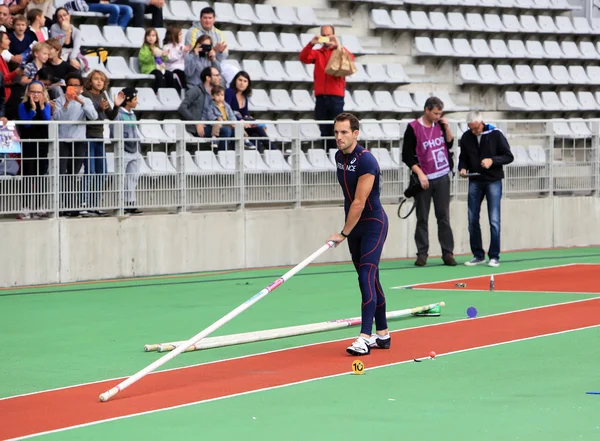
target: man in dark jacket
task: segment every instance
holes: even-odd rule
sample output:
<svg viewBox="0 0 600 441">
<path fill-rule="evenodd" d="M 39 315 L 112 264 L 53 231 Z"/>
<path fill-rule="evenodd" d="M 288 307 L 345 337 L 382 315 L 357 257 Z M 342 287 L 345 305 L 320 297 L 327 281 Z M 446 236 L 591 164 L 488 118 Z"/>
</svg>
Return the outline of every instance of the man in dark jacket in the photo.
<svg viewBox="0 0 600 441">
<path fill-rule="evenodd" d="M 212 87 L 219 85 L 221 78 L 219 70 L 215 67 L 209 66 L 202 70 L 200 75 L 202 83 L 198 86 L 191 86 L 186 92 L 185 97 L 178 109 L 178 112 L 184 121 L 203 121 L 203 115 L 207 107 L 212 105 L 212 97 L 211 95 Z M 204 124 L 198 122 L 194 125 L 186 125 L 186 131 L 197 137 L 211 137 L 212 126 L 206 128 Z"/>
<path fill-rule="evenodd" d="M 511 163 L 514 159 L 507 140 L 502 131 L 492 125 L 483 122 L 482 116 L 479 112 L 473 111 L 467 115 L 468 130 L 462 136 L 460 141 L 461 149 L 458 168 L 461 177 L 469 177 L 468 204 L 468 217 L 471 249 L 474 257 L 464 265 L 473 266 L 485 263 L 485 252 L 483 248 L 480 225 L 480 212 L 482 201 L 486 197 L 491 233 L 491 241 L 488 253 L 490 259 L 488 265 L 494 267 L 499 267 L 500 241 L 500 215 L 502 191 L 502 181 L 504 177 L 503 166 Z"/>
</svg>

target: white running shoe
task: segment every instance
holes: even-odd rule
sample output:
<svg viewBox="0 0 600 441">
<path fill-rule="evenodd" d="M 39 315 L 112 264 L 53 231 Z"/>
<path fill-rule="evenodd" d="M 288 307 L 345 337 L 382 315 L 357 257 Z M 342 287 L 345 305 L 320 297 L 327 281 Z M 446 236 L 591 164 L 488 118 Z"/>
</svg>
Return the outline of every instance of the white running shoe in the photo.
<svg viewBox="0 0 600 441">
<path fill-rule="evenodd" d="M 479 259 L 475 257 L 469 261 L 465 262 L 464 265 L 469 266 L 474 266 L 484 264 L 486 263 L 485 259 Z"/>
<path fill-rule="evenodd" d="M 499 259 L 493 258 L 489 260 L 488 266 L 493 267 L 499 267 L 500 265 Z"/>
<path fill-rule="evenodd" d="M 391 337 L 388 332 L 386 338 L 380 338 L 382 337 L 376 334 L 372 335 L 370 339 L 368 339 L 370 348 L 389 349 L 391 345 Z"/>
<path fill-rule="evenodd" d="M 369 355 L 370 351 L 369 339 L 359 336 L 346 350 L 348 354 L 356 356 Z"/>
</svg>

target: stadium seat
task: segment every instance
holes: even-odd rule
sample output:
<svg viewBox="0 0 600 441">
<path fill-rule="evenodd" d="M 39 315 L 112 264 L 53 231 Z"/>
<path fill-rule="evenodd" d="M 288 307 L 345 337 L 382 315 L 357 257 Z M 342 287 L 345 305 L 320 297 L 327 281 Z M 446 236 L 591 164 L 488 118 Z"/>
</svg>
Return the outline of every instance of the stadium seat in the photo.
<svg viewBox="0 0 600 441">
<path fill-rule="evenodd" d="M 268 111 L 275 110 L 275 107 L 271 101 L 266 91 L 262 89 L 253 89 L 253 92 L 249 99 L 249 107 L 254 111 Z"/>
<path fill-rule="evenodd" d="M 489 58 L 494 57 L 494 54 L 491 52 L 487 41 L 483 39 L 471 39 L 471 45 L 473 53 L 476 54 L 477 58 L 483 59 L 484 58 Z"/>
<path fill-rule="evenodd" d="M 534 111 L 538 111 L 547 110 L 545 105 L 540 96 L 538 92 L 530 91 L 524 91 L 523 94 L 523 101 L 527 104 L 528 110 Z"/>
<path fill-rule="evenodd" d="M 561 42 L 560 47 L 562 54 L 563 58 L 576 59 L 585 58 L 583 54 L 580 52 L 579 48 L 575 42 Z"/>
<path fill-rule="evenodd" d="M 300 111 L 294 103 L 291 98 L 287 90 L 283 89 L 270 89 L 270 98 L 273 105 L 272 110 L 281 111 Z"/>
<path fill-rule="evenodd" d="M 507 31 L 499 15 L 489 13 L 491 14 L 484 14 L 484 20 L 486 27 L 487 31 L 496 32 L 505 32 Z"/>
<path fill-rule="evenodd" d="M 192 157 L 190 152 L 186 150 L 183 151 L 184 157 L 183 165 L 185 174 L 199 174 L 203 172 L 194 161 Z M 178 167 L 178 159 L 177 152 L 173 151 L 169 154 L 171 164 L 176 171 Z"/>
<path fill-rule="evenodd" d="M 269 80 L 276 81 L 281 80 L 281 78 L 277 79 L 278 78 L 270 78 L 270 76 L 266 74 L 259 60 L 242 60 L 242 69 L 247 72 L 252 80 L 255 81 Z"/>
<path fill-rule="evenodd" d="M 158 151 L 148 151 L 146 157 L 148 166 L 153 173 L 160 174 L 173 174 L 177 173 L 177 171 L 168 159 L 166 152 Z"/>
<path fill-rule="evenodd" d="M 477 13 L 466 13 L 466 20 L 468 28 L 467 29 L 471 31 L 487 31 L 487 27 L 481 14 Z"/>
<path fill-rule="evenodd" d="M 586 73 L 583 66 L 569 66 L 568 69 L 569 76 L 571 77 L 571 84 L 575 84 L 579 85 L 584 84 L 592 84 L 592 82 Z"/>
<path fill-rule="evenodd" d="M 229 3 L 220 2 L 216 2 L 212 5 L 215 11 L 215 15 L 219 23 L 229 23 L 247 26 L 253 24 L 249 20 L 238 17 L 234 9 L 233 5 Z"/>
<path fill-rule="evenodd" d="M 514 72 L 516 77 L 519 84 L 533 84 L 539 81 L 535 78 L 531 68 L 529 65 L 516 65 L 514 68 Z"/>
<path fill-rule="evenodd" d="M 242 18 L 255 24 L 259 24 L 263 25 L 272 23 L 269 21 L 262 21 L 256 14 L 251 4 L 239 3 L 235 3 L 234 6 L 235 13 L 237 17 Z"/>
<path fill-rule="evenodd" d="M 410 83 L 411 80 L 406 73 L 402 65 L 395 63 L 390 63 L 386 65 L 385 64 L 387 73 L 391 83 L 399 84 Z"/>
<path fill-rule="evenodd" d="M 552 76 L 556 81 L 557 84 L 569 84 L 571 81 L 567 68 L 563 65 L 554 65 L 550 67 L 550 72 Z"/>
<path fill-rule="evenodd" d="M 256 36 L 254 32 L 250 31 L 237 31 L 237 40 L 240 46 L 241 50 L 249 52 L 254 52 L 256 51 L 261 52 L 265 51 L 265 50 L 258 41 Z"/>
<path fill-rule="evenodd" d="M 290 53 L 294 53 L 296 54 L 300 52 L 303 48 L 297 35 L 290 33 L 279 33 L 279 37 L 283 51 Z"/>
<path fill-rule="evenodd" d="M 310 111 L 315 109 L 315 103 L 307 90 L 291 90 L 291 98 L 295 105 L 298 110 L 303 111 Z"/>
<path fill-rule="evenodd" d="M 519 80 L 516 76 L 513 69 L 510 65 L 506 64 L 499 64 L 496 68 L 497 76 L 506 84 L 518 84 Z"/>
<path fill-rule="evenodd" d="M 308 159 L 309 161 L 315 169 L 330 170 L 335 170 L 336 166 L 330 161 L 324 149 L 313 149 L 315 148 L 307 150 Z"/>
<path fill-rule="evenodd" d="M 259 32 L 258 37 L 259 44 L 260 44 L 265 52 L 285 52 L 284 48 L 279 41 L 276 34 L 273 32 Z"/>
<path fill-rule="evenodd" d="M 494 69 L 493 65 L 489 64 L 482 64 L 478 66 L 478 74 L 481 79 L 482 83 L 487 84 L 505 84 L 510 83 L 510 81 L 498 76 L 495 69 Z"/>
<path fill-rule="evenodd" d="M 161 110 L 168 111 L 176 111 L 179 107 L 181 103 L 181 98 L 179 94 L 176 89 L 172 88 L 158 88 L 158 99 L 162 105 Z"/>
<path fill-rule="evenodd" d="M 413 24 L 415 29 L 425 30 L 434 29 L 425 11 L 413 11 L 415 10 L 409 12 L 410 19 Z"/>
<path fill-rule="evenodd" d="M 524 111 L 530 110 L 519 92 L 515 91 L 505 91 L 503 97 L 502 95 L 498 107 L 499 110 L 507 110 L 511 111 L 515 110 Z"/>
<path fill-rule="evenodd" d="M 505 14 L 502 16 L 502 20 L 504 27 L 508 33 L 521 33 L 524 31 L 518 18 L 514 15 L 509 14 Z"/>
<path fill-rule="evenodd" d="M 268 77 L 269 81 L 290 81 L 283 67 L 283 66 L 279 60 L 265 60 L 263 63 L 263 68 L 264 72 L 268 72 Z"/>
<path fill-rule="evenodd" d="M 449 12 L 447 15 L 449 25 L 451 30 L 458 31 L 469 30 L 468 25 L 463 14 L 458 12 Z"/>
<path fill-rule="evenodd" d="M 397 29 L 418 29 L 412 21 L 405 10 L 395 9 L 391 11 L 391 19 L 394 25 L 393 27 Z"/>
<path fill-rule="evenodd" d="M 370 24 L 372 28 L 377 29 L 385 29 L 392 28 L 405 29 L 409 29 L 409 27 L 400 27 L 393 22 L 387 10 L 383 9 L 372 9 L 370 13 Z"/>
<path fill-rule="evenodd" d="M 464 84 L 479 84 L 483 83 L 483 82 L 478 73 L 476 67 L 472 64 L 460 64 L 459 67 L 459 73 L 460 81 Z"/>
<path fill-rule="evenodd" d="M 292 169 L 288 162 L 287 163 L 285 159 L 281 150 L 274 149 L 270 150 L 265 150 L 263 154 L 264 161 L 269 168 L 274 171 L 291 171 Z"/>
<path fill-rule="evenodd" d="M 308 74 L 304 65 L 300 61 L 294 60 L 292 61 L 284 61 L 285 72 L 287 75 L 288 81 L 305 82 L 310 82 L 314 79 Z"/>
</svg>

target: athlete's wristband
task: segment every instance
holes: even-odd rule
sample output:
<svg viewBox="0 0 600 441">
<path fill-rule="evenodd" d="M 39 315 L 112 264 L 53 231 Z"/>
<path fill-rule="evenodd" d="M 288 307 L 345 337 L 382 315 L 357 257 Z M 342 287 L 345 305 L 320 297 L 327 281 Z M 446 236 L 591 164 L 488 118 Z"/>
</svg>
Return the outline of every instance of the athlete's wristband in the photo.
<svg viewBox="0 0 600 441">
<path fill-rule="evenodd" d="M 349 235 L 346 235 L 343 231 L 343 230 L 339 233 L 345 238 L 349 237 L 347 236 Z"/>
</svg>

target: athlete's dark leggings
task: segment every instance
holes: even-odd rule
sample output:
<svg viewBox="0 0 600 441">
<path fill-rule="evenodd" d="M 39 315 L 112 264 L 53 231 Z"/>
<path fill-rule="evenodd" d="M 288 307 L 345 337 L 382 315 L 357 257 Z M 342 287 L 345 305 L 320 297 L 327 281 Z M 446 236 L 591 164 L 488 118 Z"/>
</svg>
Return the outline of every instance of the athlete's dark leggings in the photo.
<svg viewBox="0 0 600 441">
<path fill-rule="evenodd" d="M 375 213 L 368 218 L 359 221 L 348 238 L 348 244 L 352 259 L 357 272 L 362 298 L 362 322 L 361 333 L 371 335 L 373 322 L 375 319 L 376 330 L 382 330 L 387 329 L 386 310 L 386 299 L 379 280 L 379 262 L 388 231 L 388 221 L 385 211 Z"/>
</svg>

